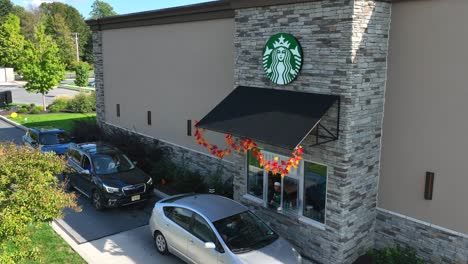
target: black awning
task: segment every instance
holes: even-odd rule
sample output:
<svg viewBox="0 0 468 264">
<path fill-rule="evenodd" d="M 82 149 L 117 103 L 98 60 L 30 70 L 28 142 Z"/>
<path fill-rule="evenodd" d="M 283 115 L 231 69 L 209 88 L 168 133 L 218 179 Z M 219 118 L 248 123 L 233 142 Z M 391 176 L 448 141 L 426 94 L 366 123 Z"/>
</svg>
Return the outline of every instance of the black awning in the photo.
<svg viewBox="0 0 468 264">
<path fill-rule="evenodd" d="M 199 127 L 240 137 L 246 137 L 256 141 L 292 150 L 299 145 L 308 134 L 317 126 L 324 115 L 335 102 L 339 101 L 339 96 L 290 91 L 282 90 L 239 86 L 201 120 L 197 125 Z M 337 140 L 337 132 L 331 139 Z M 338 104 L 338 117 L 339 115 L 339 102 Z M 317 128 L 317 140 L 319 134 Z M 330 134 L 329 130 L 325 129 Z"/>
</svg>

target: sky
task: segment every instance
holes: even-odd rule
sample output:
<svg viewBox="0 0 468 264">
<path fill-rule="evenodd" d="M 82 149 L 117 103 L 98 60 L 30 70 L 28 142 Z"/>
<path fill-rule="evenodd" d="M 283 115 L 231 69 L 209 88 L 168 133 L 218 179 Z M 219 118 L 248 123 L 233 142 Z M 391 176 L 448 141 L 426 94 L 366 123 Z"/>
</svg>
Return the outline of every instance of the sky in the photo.
<svg viewBox="0 0 468 264">
<path fill-rule="evenodd" d="M 171 7 L 180 6 L 212 1 L 213 0 L 103 0 L 110 4 L 118 14 L 124 14 L 145 11 L 166 8 Z M 94 0 L 61 0 L 59 1 L 70 5 L 76 8 L 84 16 L 82 17 L 88 18 L 91 10 L 91 6 Z M 37 6 L 44 2 L 55 2 L 50 0 L 11 0 L 14 4 L 22 6 L 28 8 L 31 6 Z"/>
</svg>

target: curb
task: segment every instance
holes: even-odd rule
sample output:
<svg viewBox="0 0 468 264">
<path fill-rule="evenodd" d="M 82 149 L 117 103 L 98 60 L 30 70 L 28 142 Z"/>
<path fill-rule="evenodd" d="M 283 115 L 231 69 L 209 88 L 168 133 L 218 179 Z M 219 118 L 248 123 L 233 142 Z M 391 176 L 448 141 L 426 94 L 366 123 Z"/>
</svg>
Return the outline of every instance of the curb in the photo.
<svg viewBox="0 0 468 264">
<path fill-rule="evenodd" d="M 25 131 L 29 130 L 28 129 L 28 128 L 7 118 L 1 115 L 0 114 L 0 119 L 6 122 L 7 123 Z"/>
<path fill-rule="evenodd" d="M 73 91 L 84 92 L 90 92 L 95 91 L 95 89 L 89 88 L 78 88 L 61 86 L 57 86 L 57 88 L 69 90 Z"/>
<path fill-rule="evenodd" d="M 67 232 L 57 223 L 55 219 L 51 224 L 50 224 L 53 230 L 71 247 L 84 261 L 88 263 L 92 263 L 92 258 L 88 255 L 86 254 L 85 250 L 82 250 L 79 246 Z"/>
</svg>

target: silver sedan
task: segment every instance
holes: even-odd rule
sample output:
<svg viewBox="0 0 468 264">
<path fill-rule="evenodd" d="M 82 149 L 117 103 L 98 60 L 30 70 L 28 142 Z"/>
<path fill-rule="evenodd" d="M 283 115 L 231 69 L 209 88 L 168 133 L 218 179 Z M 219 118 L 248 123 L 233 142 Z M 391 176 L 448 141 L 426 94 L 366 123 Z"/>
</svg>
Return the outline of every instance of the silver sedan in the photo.
<svg viewBox="0 0 468 264">
<path fill-rule="evenodd" d="M 302 259 L 299 253 L 286 241 L 279 236 L 259 218 L 244 206 L 232 200 L 221 196 L 206 194 L 188 194 L 169 197 L 156 203 L 151 216 L 149 224 L 155 243 L 157 251 L 162 254 L 172 253 L 188 263 L 209 264 L 238 264 L 242 263 L 269 264 L 281 264 L 302 263 Z"/>
</svg>

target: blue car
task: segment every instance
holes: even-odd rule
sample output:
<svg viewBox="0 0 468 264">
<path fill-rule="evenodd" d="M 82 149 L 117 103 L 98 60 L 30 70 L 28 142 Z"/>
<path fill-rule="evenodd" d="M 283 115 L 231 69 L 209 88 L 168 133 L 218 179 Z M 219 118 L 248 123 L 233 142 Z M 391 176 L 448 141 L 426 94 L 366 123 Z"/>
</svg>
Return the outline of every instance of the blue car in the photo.
<svg viewBox="0 0 468 264">
<path fill-rule="evenodd" d="M 67 150 L 70 144 L 74 144 L 73 143 L 70 138 L 64 130 L 56 128 L 30 128 L 22 138 L 23 143 L 24 145 L 33 149 L 38 149 L 44 152 L 51 151 L 55 152 L 58 155 L 63 155 Z"/>
</svg>

